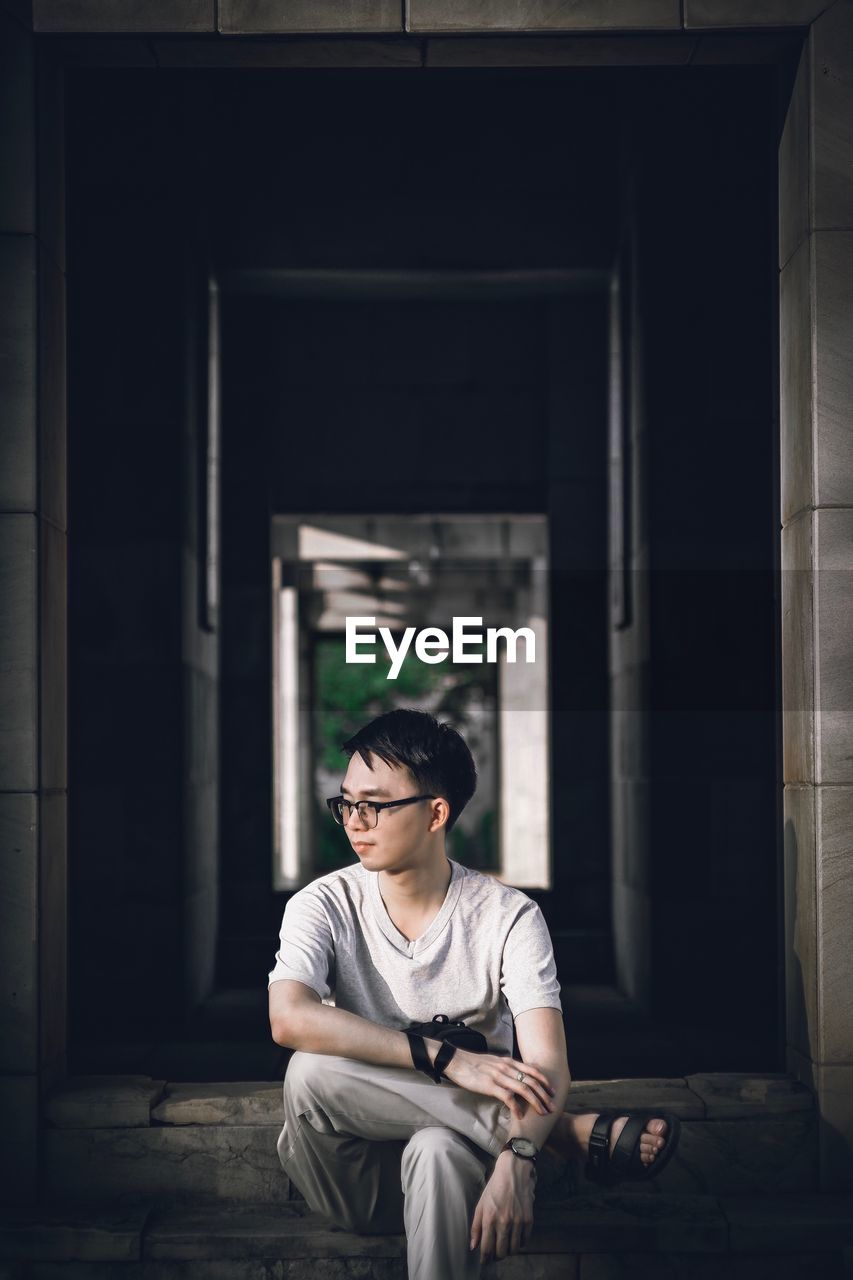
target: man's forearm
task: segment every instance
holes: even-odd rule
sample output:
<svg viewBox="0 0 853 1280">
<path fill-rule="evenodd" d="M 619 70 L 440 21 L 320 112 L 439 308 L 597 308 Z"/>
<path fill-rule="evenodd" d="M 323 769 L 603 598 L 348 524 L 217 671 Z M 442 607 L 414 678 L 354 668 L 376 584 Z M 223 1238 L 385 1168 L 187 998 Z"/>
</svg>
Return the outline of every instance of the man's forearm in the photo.
<svg viewBox="0 0 853 1280">
<path fill-rule="evenodd" d="M 547 1063 L 538 1061 L 534 1064 L 544 1072 L 555 1091 L 551 1101 L 554 1110 L 544 1115 L 539 1115 L 528 1101 L 524 1115 L 520 1120 L 511 1114 L 507 1134 L 507 1140 L 512 1137 L 521 1136 L 528 1138 L 541 1150 L 545 1144 L 559 1116 L 564 1110 L 570 1089 L 571 1079 L 567 1064 L 554 1066 Z"/>
<path fill-rule="evenodd" d="M 408 1037 L 403 1031 L 382 1026 L 358 1015 L 329 1005 L 313 1003 L 302 1005 L 290 1015 L 284 1037 L 276 1036 L 277 1042 L 295 1050 L 353 1058 L 368 1063 L 414 1069 Z M 441 1041 L 425 1038 L 424 1042 L 431 1062 L 433 1062 L 441 1046 Z"/>
</svg>

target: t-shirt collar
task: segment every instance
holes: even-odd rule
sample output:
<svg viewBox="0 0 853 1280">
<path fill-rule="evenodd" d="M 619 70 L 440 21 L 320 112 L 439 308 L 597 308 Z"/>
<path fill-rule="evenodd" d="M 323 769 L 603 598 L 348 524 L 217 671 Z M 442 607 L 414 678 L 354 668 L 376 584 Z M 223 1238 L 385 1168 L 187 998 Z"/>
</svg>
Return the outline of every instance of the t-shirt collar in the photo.
<svg viewBox="0 0 853 1280">
<path fill-rule="evenodd" d="M 448 857 L 451 868 L 451 878 L 441 907 L 424 934 L 414 941 L 407 939 L 395 926 L 388 913 L 379 888 L 378 872 L 366 872 L 369 878 L 368 895 L 374 917 L 385 935 L 395 948 L 407 957 L 414 959 L 435 942 L 446 926 L 459 900 L 465 872 L 463 865 Z"/>
</svg>

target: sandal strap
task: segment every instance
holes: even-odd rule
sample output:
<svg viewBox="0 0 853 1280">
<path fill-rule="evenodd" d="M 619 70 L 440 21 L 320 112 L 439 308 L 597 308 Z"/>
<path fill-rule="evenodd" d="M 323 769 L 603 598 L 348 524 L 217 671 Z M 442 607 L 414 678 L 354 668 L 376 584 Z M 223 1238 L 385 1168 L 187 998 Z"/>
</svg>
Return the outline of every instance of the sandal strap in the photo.
<svg viewBox="0 0 853 1280">
<path fill-rule="evenodd" d="M 611 1162 L 614 1172 L 626 1172 L 633 1168 L 645 1169 L 640 1156 L 640 1138 L 645 1129 L 646 1123 L 646 1117 L 631 1114 L 628 1118 L 617 1140 L 611 1153 Z"/>
<path fill-rule="evenodd" d="M 589 1166 L 594 1173 L 603 1172 L 608 1166 L 610 1162 L 610 1152 L 609 1145 L 611 1128 L 616 1117 L 615 1113 L 603 1112 L 598 1116 L 593 1125 L 588 1144 L 588 1160 Z"/>
</svg>

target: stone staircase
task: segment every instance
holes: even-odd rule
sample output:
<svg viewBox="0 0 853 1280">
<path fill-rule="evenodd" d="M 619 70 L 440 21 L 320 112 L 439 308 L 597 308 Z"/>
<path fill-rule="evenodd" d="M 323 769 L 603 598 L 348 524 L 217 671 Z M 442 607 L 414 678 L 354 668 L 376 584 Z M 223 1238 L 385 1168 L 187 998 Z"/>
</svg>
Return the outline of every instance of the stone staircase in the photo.
<svg viewBox="0 0 853 1280">
<path fill-rule="evenodd" d="M 74 1078 L 46 1102 L 43 1138 L 43 1203 L 33 1208 L 6 1206 L 0 1224 L 0 1280 L 299 1280 L 406 1280 L 404 1235 L 351 1235 L 310 1211 L 279 1165 L 275 1145 L 281 1123 L 281 1083 L 170 1084 L 143 1076 Z M 483 1267 L 483 1280 L 605 1280 L 677 1277 L 681 1280 L 786 1280 L 790 1277 L 833 1280 L 853 1272 L 853 1195 L 817 1193 L 817 1126 L 812 1094 L 787 1076 L 716 1074 L 673 1079 L 575 1082 L 569 1110 L 662 1108 L 678 1113 L 683 1125 L 679 1153 L 658 1178 L 645 1185 L 631 1184 L 606 1192 L 545 1162 L 538 1183 L 534 1232 L 524 1252 Z"/>
</svg>

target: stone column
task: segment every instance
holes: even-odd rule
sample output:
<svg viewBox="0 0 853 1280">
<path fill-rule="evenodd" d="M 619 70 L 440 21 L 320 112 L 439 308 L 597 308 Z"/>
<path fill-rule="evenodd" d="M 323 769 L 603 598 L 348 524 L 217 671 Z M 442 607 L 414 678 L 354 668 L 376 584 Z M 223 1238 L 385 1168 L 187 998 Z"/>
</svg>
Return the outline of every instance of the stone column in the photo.
<svg viewBox="0 0 853 1280">
<path fill-rule="evenodd" d="M 853 326 L 853 2 L 837 0 L 812 24 L 802 52 L 780 146 L 780 232 L 782 612 L 786 971 L 788 1068 L 817 1090 L 821 1117 L 821 1185 L 825 1190 L 853 1186 L 853 714 Z"/>
<path fill-rule="evenodd" d="M 64 1074 L 66 1003 L 66 825 L 67 801 L 66 702 L 65 286 L 61 74 L 36 52 L 34 37 L 15 10 L 0 9 L 0 260 L 0 293 L 5 301 L 0 339 L 0 845 L 0 882 L 3 886 L 3 911 L 0 926 L 0 1197 L 20 1201 L 33 1199 L 37 1191 L 37 1126 L 40 1093 Z"/>
</svg>

